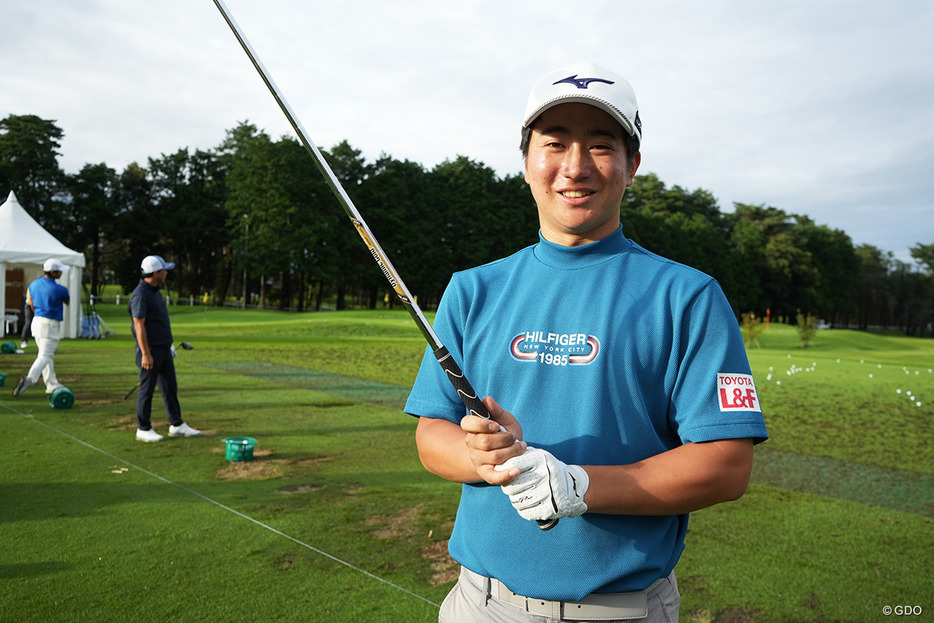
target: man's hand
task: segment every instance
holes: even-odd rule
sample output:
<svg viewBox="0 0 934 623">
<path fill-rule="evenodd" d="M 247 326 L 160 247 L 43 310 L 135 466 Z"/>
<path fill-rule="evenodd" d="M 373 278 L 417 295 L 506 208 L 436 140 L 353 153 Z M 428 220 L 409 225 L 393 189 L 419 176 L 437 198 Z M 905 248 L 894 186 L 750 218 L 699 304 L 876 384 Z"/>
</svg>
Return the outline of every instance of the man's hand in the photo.
<svg viewBox="0 0 934 623">
<path fill-rule="evenodd" d="M 569 517 L 576 517 L 587 511 L 587 506 L 584 502 L 584 496 L 589 486 L 589 476 L 583 468 L 577 465 L 567 465 L 545 450 L 529 447 L 522 455 L 510 459 L 496 469 L 512 473 L 519 472 L 515 478 L 502 485 L 502 490 L 509 496 L 510 501 L 522 518 L 539 521 Z"/>
<path fill-rule="evenodd" d="M 482 400 L 491 416 L 491 420 L 467 414 L 461 421 L 461 429 L 467 433 L 465 439 L 469 457 L 478 475 L 489 484 L 500 485 L 519 475 L 519 469 L 501 471 L 496 468 L 510 458 L 519 456 L 525 449 L 526 445 L 522 440 L 522 429 L 512 414 L 504 409 L 489 396 Z"/>
<path fill-rule="evenodd" d="M 154 364 L 154 360 L 151 353 L 147 352 L 142 354 L 141 359 L 141 364 L 142 368 L 147 369 L 147 370 L 152 369 Z"/>
</svg>

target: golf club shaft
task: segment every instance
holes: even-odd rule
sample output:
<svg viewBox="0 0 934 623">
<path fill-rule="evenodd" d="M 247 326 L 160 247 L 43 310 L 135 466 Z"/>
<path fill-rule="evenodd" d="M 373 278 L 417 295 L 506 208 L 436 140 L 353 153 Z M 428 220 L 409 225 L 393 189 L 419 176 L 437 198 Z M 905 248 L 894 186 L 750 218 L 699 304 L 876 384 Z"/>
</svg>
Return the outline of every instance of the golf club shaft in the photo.
<svg viewBox="0 0 934 623">
<path fill-rule="evenodd" d="M 450 381 L 470 413 L 491 420 L 490 414 L 446 348 L 440 340 L 379 244 L 318 148 L 313 142 L 239 27 L 222 0 L 213 1 L 296 133 L 369 250 L 375 261 L 406 308 L 432 349 L 438 362 L 445 371 Z M 553 527 L 558 521 L 538 523 L 543 530 Z"/>
<path fill-rule="evenodd" d="M 142 382 L 138 382 L 123 398 L 123 400 L 125 400 L 129 398 L 139 387 L 141 383 Z"/>
<path fill-rule="evenodd" d="M 454 385 L 470 411 L 482 417 L 489 418 L 489 414 L 476 395 L 436 334 L 366 223 L 343 188 L 338 179 L 296 116 L 229 12 L 222 0 L 214 0 L 225 20 L 302 142 L 361 237 L 387 280 L 411 315 Z"/>
<path fill-rule="evenodd" d="M 141 385 L 141 381 L 140 381 L 128 392 L 127 392 L 123 399 L 124 400 L 128 399 Z M 181 342 L 181 346 L 186 350 L 192 350 L 193 346 L 186 342 Z"/>
</svg>

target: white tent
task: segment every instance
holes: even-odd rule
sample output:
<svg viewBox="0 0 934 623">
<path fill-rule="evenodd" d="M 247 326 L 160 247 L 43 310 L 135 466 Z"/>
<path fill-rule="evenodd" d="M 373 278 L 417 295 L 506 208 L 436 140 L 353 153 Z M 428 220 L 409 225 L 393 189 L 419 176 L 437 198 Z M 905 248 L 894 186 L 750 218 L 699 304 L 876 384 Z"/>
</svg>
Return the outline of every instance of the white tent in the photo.
<svg viewBox="0 0 934 623">
<path fill-rule="evenodd" d="M 63 338 L 76 338 L 80 334 L 82 310 L 82 272 L 86 262 L 83 254 L 67 248 L 33 219 L 18 202 L 15 194 L 11 191 L 6 201 L 0 207 L 0 309 L 4 310 L 4 315 L 21 312 L 22 300 L 6 301 L 6 270 L 22 268 L 24 272 L 24 286 L 28 286 L 33 280 L 42 276 L 42 264 L 49 258 L 56 258 L 68 267 L 60 280 L 70 291 L 70 304 L 66 306 L 62 332 Z"/>
</svg>

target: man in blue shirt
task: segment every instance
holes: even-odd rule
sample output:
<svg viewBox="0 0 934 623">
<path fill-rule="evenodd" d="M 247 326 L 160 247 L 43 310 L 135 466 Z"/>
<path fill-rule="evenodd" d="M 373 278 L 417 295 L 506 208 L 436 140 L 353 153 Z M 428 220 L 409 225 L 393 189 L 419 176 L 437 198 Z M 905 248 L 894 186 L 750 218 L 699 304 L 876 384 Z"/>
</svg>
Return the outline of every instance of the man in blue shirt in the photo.
<svg viewBox="0 0 934 623">
<path fill-rule="evenodd" d="M 416 438 L 420 459 L 427 470 L 464 486 L 448 549 L 462 567 L 459 581 L 441 607 L 442 623 L 603 620 L 677 621 L 680 598 L 673 569 L 683 550 L 689 512 L 743 496 L 750 476 L 754 443 L 768 438 L 736 318 L 718 284 L 707 275 L 649 252 L 623 235 L 619 205 L 640 164 L 642 128 L 634 92 L 625 78 L 588 62 L 548 73 L 532 88 L 521 132 L 526 178 L 538 208 L 541 242 L 501 260 L 453 275 L 436 314 L 434 330 L 484 399 L 493 421 L 468 414 L 429 348 L 404 411 L 419 417 Z M 552 529 L 542 532 L 536 522 L 556 522 Z"/>
<path fill-rule="evenodd" d="M 135 439 L 145 442 L 157 442 L 165 438 L 153 429 L 151 423 L 151 407 L 155 386 L 159 387 L 170 424 L 169 435 L 173 437 L 193 437 L 202 434 L 182 420 L 181 411 L 177 396 L 178 389 L 174 363 L 173 339 L 166 304 L 160 290 L 165 283 L 168 271 L 175 267 L 174 263 L 166 262 L 160 255 L 150 255 L 143 259 L 141 264 L 142 278 L 131 295 L 128 310 L 132 320 L 131 330 L 136 342 L 136 360 L 139 371 L 139 389 L 136 408 L 138 427 Z"/>
<path fill-rule="evenodd" d="M 61 337 L 61 323 L 64 317 L 64 305 L 70 302 L 69 290 L 55 281 L 61 277 L 66 267 L 58 259 L 50 258 L 43 265 L 44 275 L 30 284 L 27 294 L 27 305 L 33 310 L 33 319 L 31 323 L 31 331 L 38 348 L 38 354 L 27 375 L 20 377 L 13 391 L 13 396 L 20 396 L 36 383 L 41 375 L 46 387 L 46 393 L 51 393 L 61 386 L 54 371 L 54 356 Z"/>
</svg>

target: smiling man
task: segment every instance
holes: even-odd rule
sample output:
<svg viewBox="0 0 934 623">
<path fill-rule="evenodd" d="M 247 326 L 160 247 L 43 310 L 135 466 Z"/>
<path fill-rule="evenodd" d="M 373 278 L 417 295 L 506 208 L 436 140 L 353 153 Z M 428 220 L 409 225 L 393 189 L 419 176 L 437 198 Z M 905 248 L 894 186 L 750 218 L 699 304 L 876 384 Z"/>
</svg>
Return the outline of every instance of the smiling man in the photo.
<svg viewBox="0 0 934 623">
<path fill-rule="evenodd" d="M 416 440 L 421 461 L 430 472 L 464 485 L 449 550 L 462 567 L 460 579 L 441 607 L 441 622 L 591 620 L 677 621 L 680 598 L 673 569 L 682 553 L 689 512 L 743 496 L 749 480 L 754 444 L 767 436 L 737 321 L 717 282 L 703 273 L 653 254 L 623 236 L 619 205 L 641 162 L 642 127 L 635 95 L 627 80 L 594 64 L 578 64 L 546 75 L 532 88 L 522 130 L 525 177 L 538 208 L 541 241 L 502 260 L 453 275 L 438 310 L 434 328 L 474 386 L 483 391 L 493 421 L 468 415 L 429 348 L 404 411 L 419 417 Z M 536 521 L 555 526 L 543 532 Z M 738 400 L 732 387 L 742 385 Z"/>
<path fill-rule="evenodd" d="M 641 160 L 641 152 L 627 153 L 625 136 L 619 123 L 605 111 L 590 104 L 567 103 L 543 111 L 535 122 L 525 151 L 526 167 L 525 178 L 537 203 L 542 234 L 546 240 L 566 246 L 577 246 L 601 240 L 616 232 L 620 224 L 620 203 L 625 190 L 631 185 Z"/>
</svg>

